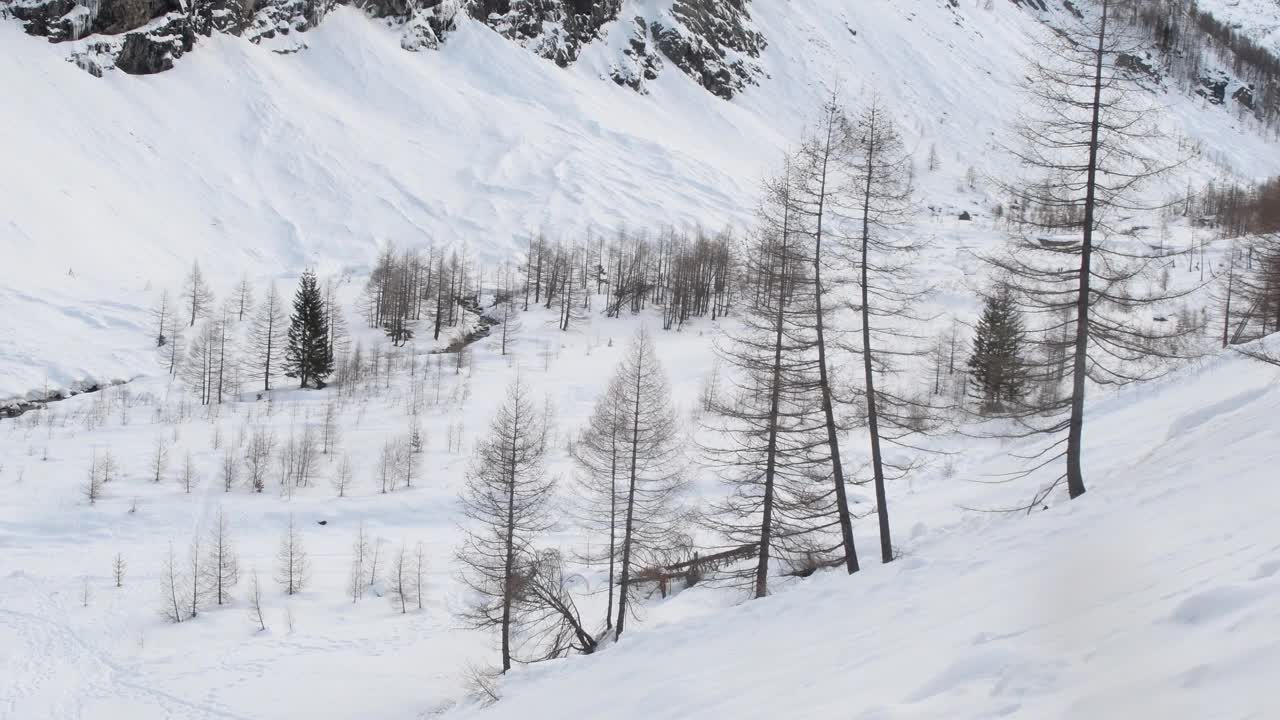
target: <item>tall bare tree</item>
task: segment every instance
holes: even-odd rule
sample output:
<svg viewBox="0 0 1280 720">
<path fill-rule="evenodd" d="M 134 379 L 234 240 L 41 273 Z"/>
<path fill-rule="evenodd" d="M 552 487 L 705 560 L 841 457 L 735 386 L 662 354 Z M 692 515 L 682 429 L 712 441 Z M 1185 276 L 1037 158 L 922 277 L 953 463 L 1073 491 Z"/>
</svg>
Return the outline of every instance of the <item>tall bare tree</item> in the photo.
<svg viewBox="0 0 1280 720">
<path fill-rule="evenodd" d="M 193 262 L 191 269 L 185 278 L 182 293 L 182 297 L 188 316 L 188 327 L 194 326 L 196 319 L 205 315 L 211 310 L 214 302 L 214 296 L 197 262 Z"/>
<path fill-rule="evenodd" d="M 727 387 L 710 427 L 717 441 L 705 448 L 729 490 L 723 500 L 714 504 L 705 522 L 735 549 L 754 550 L 757 563 L 741 577 L 751 582 L 755 598 L 767 596 L 771 570 L 794 572 L 844 561 L 832 480 L 830 450 L 814 349 L 812 251 L 798 227 L 793 198 L 794 180 L 786 174 L 767 185 L 755 232 L 742 254 L 746 276 L 739 324 L 716 349 L 725 365 Z"/>
<path fill-rule="evenodd" d="M 168 289 L 164 290 L 151 309 L 151 315 L 154 326 L 154 340 L 157 347 L 163 347 L 168 341 L 166 334 L 169 329 L 173 312 L 172 303 Z"/>
<path fill-rule="evenodd" d="M 263 391 L 270 391 L 272 379 L 283 372 L 288 324 L 282 301 L 274 283 L 270 282 L 261 303 L 255 312 L 250 336 L 249 359 L 249 376 L 261 380 Z"/>
<path fill-rule="evenodd" d="M 251 573 L 248 596 L 249 612 L 251 618 L 258 626 L 260 632 L 267 630 L 263 611 L 260 585 L 257 572 L 256 570 Z"/>
<path fill-rule="evenodd" d="M 388 577 L 390 588 L 390 599 L 393 605 L 397 606 L 402 614 L 406 613 L 411 605 L 418 602 L 417 589 L 413 575 L 413 561 L 407 548 L 403 543 L 392 559 Z"/>
<path fill-rule="evenodd" d="M 470 522 L 456 555 L 463 568 L 462 579 L 475 598 L 462 617 L 473 627 L 499 629 L 502 671 L 509 670 L 520 640 L 512 635 L 517 619 L 513 617 L 519 584 L 533 558 L 533 542 L 554 525 L 548 507 L 554 484 L 545 474 L 543 463 L 546 446 L 546 430 L 542 413 L 532 404 L 527 383 L 518 375 L 508 389 L 506 399 L 492 422 L 489 435 L 479 443 L 460 498 L 464 515 Z"/>
<path fill-rule="evenodd" d="M 294 516 L 290 514 L 288 525 L 282 537 L 277 554 L 277 565 L 275 578 L 287 595 L 294 595 L 301 591 L 308 582 L 310 574 L 310 563 L 303 545 L 301 533 L 295 523 Z"/>
<path fill-rule="evenodd" d="M 607 390 L 596 402 L 592 415 L 572 446 L 571 453 L 582 472 L 575 476 L 577 488 L 574 506 L 579 521 L 590 536 L 607 536 L 607 542 L 583 553 L 581 558 L 590 565 L 607 564 L 607 598 L 605 615 L 606 629 L 613 630 L 614 601 L 619 554 L 618 541 L 622 502 L 620 487 L 626 474 L 623 439 L 625 418 L 624 408 L 616 401 L 617 395 Z"/>
<path fill-rule="evenodd" d="M 684 456 L 665 374 L 656 356 L 652 336 L 643 326 L 634 337 L 608 388 L 605 402 L 615 405 L 614 416 L 621 420 L 617 438 L 621 443 L 622 485 L 617 492 L 621 505 L 622 524 L 619 539 L 619 584 L 617 613 L 614 627 L 615 639 L 620 637 L 625 626 L 629 601 L 636 593 L 631 583 L 641 569 L 654 566 L 677 543 L 678 523 L 682 518 L 680 496 L 685 484 L 682 473 Z M 600 507 L 615 508 L 614 492 L 611 486 Z M 611 437 L 615 429 L 605 426 L 602 432 Z"/>
<path fill-rule="evenodd" d="M 231 539 L 229 524 L 223 510 L 219 507 L 214 522 L 209 531 L 206 543 L 207 553 L 203 567 L 203 581 L 214 602 L 220 606 L 231 601 L 230 591 L 239 581 L 238 557 Z"/>
<path fill-rule="evenodd" d="M 885 444 L 899 443 L 917 430 L 914 422 L 916 402 L 890 391 L 882 381 L 893 368 L 892 360 L 906 354 L 924 355 L 927 350 L 907 348 L 915 338 L 909 325 L 917 319 L 912 310 L 926 293 L 912 272 L 916 243 L 899 232 L 897 226 L 909 211 L 912 192 L 911 162 L 895 123 L 878 95 L 871 95 L 852 119 L 846 142 L 846 171 L 850 194 L 848 210 L 854 227 L 843 248 L 854 270 L 855 298 L 850 304 L 859 319 L 858 338 L 845 346 L 861 357 L 863 406 L 869 441 L 880 538 L 882 563 L 894 559 L 886 491 L 886 474 L 906 472 L 907 467 L 894 464 L 885 458 Z"/>
<path fill-rule="evenodd" d="M 853 142 L 851 124 L 834 95 L 823 107 L 818 121 L 802 144 L 785 178 L 794 184 L 787 194 L 797 231 L 804 234 L 812 264 L 812 310 L 813 344 L 816 355 L 817 384 L 822 406 L 831 466 L 832 483 L 847 572 L 851 574 L 860 570 L 852 530 L 852 520 L 846 493 L 846 480 L 839 441 L 842 428 L 837 423 L 833 344 L 828 342 L 830 321 L 835 302 L 827 296 L 840 286 L 841 282 L 825 280 L 824 273 L 839 254 L 833 251 L 830 226 L 838 217 L 841 200 L 847 192 L 840 170 L 845 153 Z"/>
<path fill-rule="evenodd" d="M 1028 60 L 1027 101 L 1019 119 L 1017 143 L 1010 143 L 1009 152 L 1037 177 L 1005 184 L 1006 191 L 1029 213 L 1036 236 L 1016 239 L 1007 253 L 993 256 L 988 260 L 1011 284 L 1021 310 L 1028 315 L 1054 321 L 1029 328 L 1029 334 L 1044 345 L 1065 334 L 1070 379 L 1066 395 L 1023 415 L 1029 424 L 1023 432 L 1066 436 L 1035 456 L 1025 475 L 1065 460 L 1064 471 L 1041 489 L 1027 507 L 1034 507 L 1065 479 L 1071 499 L 1086 493 L 1082 461 L 1086 393 L 1090 383 L 1113 385 L 1148 379 L 1168 370 L 1163 360 L 1185 353 L 1182 340 L 1192 328 L 1171 325 L 1163 328 L 1139 319 L 1133 312 L 1177 297 L 1167 290 L 1139 292 L 1134 281 L 1150 273 L 1173 252 L 1130 241 L 1112 224 L 1143 208 L 1137 193 L 1143 183 L 1181 163 L 1147 154 L 1156 130 L 1131 58 L 1141 56 L 1142 42 L 1122 20 L 1134 7 L 1132 0 L 1104 0 L 1070 27 L 1047 38 Z"/>
<path fill-rule="evenodd" d="M 242 322 L 247 314 L 251 313 L 253 306 L 253 293 L 252 286 L 247 275 L 242 275 L 241 279 L 236 284 L 231 302 L 237 322 Z"/>
<path fill-rule="evenodd" d="M 182 577 L 171 541 L 162 562 L 161 574 L 160 601 L 161 614 L 170 622 L 179 623 L 187 619 L 188 615 L 182 597 L 185 581 Z"/>
</svg>

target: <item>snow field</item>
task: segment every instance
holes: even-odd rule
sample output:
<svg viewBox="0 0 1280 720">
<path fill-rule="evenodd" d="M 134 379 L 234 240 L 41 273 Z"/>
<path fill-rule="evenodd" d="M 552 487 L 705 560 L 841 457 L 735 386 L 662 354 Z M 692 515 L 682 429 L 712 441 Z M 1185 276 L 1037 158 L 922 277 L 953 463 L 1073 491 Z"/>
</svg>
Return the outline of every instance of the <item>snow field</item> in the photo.
<svg viewBox="0 0 1280 720">
<path fill-rule="evenodd" d="M 651 626 L 602 654 L 522 668 L 503 685 L 503 699 L 488 709 L 469 706 L 451 718 L 544 718 L 591 716 L 605 708 L 616 718 L 833 717 L 884 720 L 912 718 L 1267 718 L 1280 710 L 1270 686 L 1280 659 L 1280 615 L 1273 600 L 1280 591 L 1280 537 L 1273 522 L 1280 500 L 1273 481 L 1280 448 L 1273 420 L 1280 404 L 1276 370 L 1229 354 L 1145 388 L 1134 388 L 1092 405 L 1084 455 L 1091 489 L 1083 499 L 1028 516 L 960 514 L 951 503 L 974 490 L 961 478 L 947 481 L 937 474 L 908 492 L 899 485 L 890 495 L 900 534 L 911 527 L 907 556 L 889 566 L 871 565 L 855 577 L 827 571 L 766 598 L 726 609 L 714 590 L 699 587 L 681 593 L 653 613 L 685 620 Z M 964 458 L 976 461 L 993 448 L 973 447 Z M 866 520 L 858 528 L 859 543 L 873 541 Z M 1024 494 L 1026 487 L 993 492 Z"/>
<path fill-rule="evenodd" d="M 487 633 L 460 629 L 452 613 L 460 602 L 452 553 L 458 540 L 456 498 L 476 437 L 485 431 L 513 373 L 519 371 L 556 407 L 552 474 L 570 472 L 564 450 L 641 320 L 596 321 L 589 330 L 564 334 L 554 327 L 553 312 L 531 311 L 525 319 L 526 333 L 503 358 L 493 337 L 472 346 L 472 367 L 456 376 L 451 355 L 442 355 L 441 402 L 434 402 L 436 366 L 427 341 L 418 347 L 418 371 L 428 370 L 421 426 L 427 438 L 414 487 L 381 495 L 375 470 L 383 442 L 404 437 L 409 430 L 407 359 L 388 387 L 370 387 L 368 397 L 342 403 L 339 450 L 322 458 L 312 486 L 284 495 L 274 477 L 262 495 L 241 486 L 226 494 L 219 481 L 222 452 L 211 447 L 216 433 L 224 447 L 236 445 L 240 432 L 268 426 L 281 441 L 320 421 L 331 392 L 272 391 L 269 402 L 248 391 L 210 417 L 176 385 L 155 377 L 49 405 L 49 410 L 0 423 L 0 666 L 7 685 L 0 693 L 0 716 L 34 718 L 170 717 L 351 717 L 368 711 L 382 717 L 413 718 L 462 694 L 462 672 L 470 662 L 492 662 Z M 219 507 L 226 513 L 240 558 L 241 579 L 229 608 L 208 607 L 195 619 L 173 626 L 161 616 L 160 563 L 170 541 L 181 560 L 194 533 L 204 534 Z M 427 558 L 425 610 L 401 615 L 381 582 L 354 606 L 346 591 L 352 543 L 360 521 L 381 545 L 382 563 L 402 544 L 425 543 Z M 683 418 L 688 417 L 711 347 L 697 328 L 666 336 L 659 347 Z M 272 579 L 276 548 L 291 513 L 300 525 L 313 573 L 303 593 L 288 599 Z M 123 470 L 93 507 L 79 493 L 92 455 L 110 450 Z M 268 632 L 259 633 L 247 614 L 248 579 L 255 568 L 262 584 Z M 161 484 L 150 482 L 148 463 L 156 436 L 170 442 L 170 466 Z M 349 453 L 355 468 L 355 487 L 340 499 L 329 483 L 342 453 Z M 184 455 L 190 451 L 200 479 L 190 495 L 178 481 Z M 109 572 L 116 552 L 129 563 L 124 588 L 114 589 Z M 158 408 L 176 413 L 187 402 L 191 417 L 171 423 L 155 420 Z M 101 402 L 112 412 L 90 430 L 84 424 Z M 119 401 L 125 390 L 133 398 L 127 425 L 121 423 Z M 548 544 L 571 544 L 581 539 L 568 527 Z M 461 434 L 461 449 L 449 451 L 452 428 Z M 90 587 L 89 607 L 81 607 L 84 583 Z M 32 424 L 41 414 L 54 424 Z"/>
</svg>

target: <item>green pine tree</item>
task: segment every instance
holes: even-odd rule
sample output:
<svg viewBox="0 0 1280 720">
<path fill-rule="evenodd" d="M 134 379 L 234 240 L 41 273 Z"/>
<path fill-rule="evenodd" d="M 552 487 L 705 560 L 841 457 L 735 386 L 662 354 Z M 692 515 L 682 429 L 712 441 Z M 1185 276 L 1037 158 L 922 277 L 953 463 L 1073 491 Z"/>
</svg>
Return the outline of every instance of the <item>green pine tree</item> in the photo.
<svg viewBox="0 0 1280 720">
<path fill-rule="evenodd" d="M 314 272 L 308 270 L 302 276 L 294 299 L 285 355 L 286 376 L 299 379 L 302 387 L 324 388 L 324 381 L 333 371 L 333 361 L 328 341 L 328 323 L 323 296 L 317 282 Z"/>
<path fill-rule="evenodd" d="M 1008 285 L 1001 284 L 994 293 L 986 298 L 982 314 L 976 328 L 972 354 L 967 362 L 971 372 L 971 382 L 976 395 L 982 400 L 982 413 L 998 412 L 1021 401 L 1027 390 L 1027 367 L 1021 353 L 1025 343 L 1025 332 L 1022 319 Z"/>
</svg>

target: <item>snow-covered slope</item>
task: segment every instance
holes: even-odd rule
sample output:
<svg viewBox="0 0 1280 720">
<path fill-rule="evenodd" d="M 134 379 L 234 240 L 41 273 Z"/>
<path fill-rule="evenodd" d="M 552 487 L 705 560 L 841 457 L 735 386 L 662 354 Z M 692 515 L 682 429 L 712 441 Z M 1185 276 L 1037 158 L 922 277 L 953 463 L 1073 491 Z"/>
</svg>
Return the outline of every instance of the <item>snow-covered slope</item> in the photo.
<svg viewBox="0 0 1280 720">
<path fill-rule="evenodd" d="M 563 447 L 584 421 L 636 325 L 656 317 L 600 318 L 566 336 L 536 309 L 525 316 L 527 331 L 504 357 L 492 338 L 475 344 L 472 366 L 460 373 L 424 354 L 416 358 L 425 446 L 413 485 L 381 493 L 377 473 L 381 448 L 403 437 L 412 421 L 409 353 L 426 345 L 399 350 L 391 379 L 368 379 L 337 404 L 338 448 L 320 458 L 307 488 L 271 482 L 264 493 L 222 485 L 224 458 L 240 459 L 251 433 L 271 429 L 280 445 L 319 424 L 335 392 L 284 391 L 201 408 L 166 378 L 148 378 L 0 423 L 0 717 L 30 720 L 378 718 L 412 720 L 448 706 L 465 692 L 465 670 L 494 660 L 489 633 L 461 629 L 455 614 L 465 599 L 451 555 L 459 540 L 457 494 L 474 445 L 516 370 L 555 407 L 552 475 L 572 473 Z M 698 586 L 665 599 L 647 598 L 624 639 L 597 654 L 516 669 L 500 687 L 504 699 L 488 712 L 461 705 L 457 717 L 776 718 L 780 717 L 953 718 L 1270 718 L 1277 708 L 1267 686 L 1280 662 L 1280 538 L 1273 521 L 1280 507 L 1273 469 L 1280 460 L 1280 377 L 1275 369 L 1228 353 L 1144 387 L 1094 395 L 1086 435 L 1087 496 L 1029 516 L 964 511 L 1026 501 L 1032 486 L 982 484 L 1020 444 L 951 437 L 956 454 L 888 487 L 901 559 L 887 567 L 868 561 L 856 577 L 827 572 L 798 582 L 774 579 L 775 596 L 750 603 L 733 589 Z M 242 576 L 227 606 L 206 605 L 197 618 L 175 625 L 162 618 L 161 567 L 169 542 L 182 560 L 191 538 L 205 536 L 219 510 L 228 516 Z M 425 607 L 402 614 L 381 580 L 353 604 L 348 589 L 353 539 L 361 524 L 386 558 L 421 541 L 426 557 Z M 657 352 L 670 376 L 682 427 L 695 429 L 698 391 L 710 368 L 712 324 L 657 335 Z M 300 594 L 288 598 L 273 579 L 281 530 L 292 516 L 298 522 L 311 565 L 310 581 Z M 117 474 L 92 506 L 80 495 L 88 466 L 110 450 Z M 267 631 L 259 631 L 246 599 L 252 573 L 262 582 Z M 341 499 L 329 482 L 344 455 L 357 469 Z M 156 442 L 165 441 L 171 461 L 157 484 L 150 465 Z M 696 494 L 722 493 L 712 472 L 691 469 Z M 864 518 L 854 528 L 861 548 L 875 547 L 876 524 Z M 583 540 L 572 526 L 544 542 L 571 550 Z M 116 552 L 128 563 L 122 588 L 115 588 L 110 569 Z M 578 597 L 589 619 L 603 612 L 600 593 Z M 189 493 L 179 479 L 188 457 L 195 472 Z"/>
<path fill-rule="evenodd" d="M 879 89 L 898 113 L 921 162 L 936 145 L 943 169 L 922 181 L 921 205 L 981 207 L 984 193 L 957 193 L 957 185 L 969 167 L 998 176 L 1009 174 L 1008 160 L 993 150 L 1018 102 L 1019 52 L 1042 27 L 1041 15 L 1013 4 L 870 1 L 839 6 L 813 0 L 751 4 L 753 24 L 769 41 L 758 63 L 766 75 L 726 103 L 678 71 L 660 73 L 643 96 L 608 79 L 629 32 L 626 21 L 612 22 L 569 68 L 559 68 L 477 22 L 463 20 L 437 52 L 407 53 L 400 48 L 399 32 L 350 7 L 338 7 L 305 36 L 307 50 L 286 55 L 217 32 L 164 74 L 137 77 L 114 72 L 95 79 L 65 60 L 65 48 L 23 34 L 16 22 L 0 21 L 0 157 L 0 308 L 0 398 L 86 379 L 107 380 L 145 374 L 153 368 L 144 333 L 145 310 L 161 288 L 177 289 L 184 269 L 198 260 L 223 293 L 244 272 L 255 278 L 364 266 L 379 242 L 467 244 L 487 261 L 503 259 L 540 229 L 559 236 L 665 225 L 740 226 L 748 220 L 761 177 L 770 172 L 819 102 L 837 88 L 851 105 L 867 90 Z M 1207 159 L 1248 177 L 1267 175 L 1280 168 L 1272 147 L 1233 115 L 1175 94 L 1159 99 L 1170 106 L 1166 137 L 1171 146 L 1184 136 L 1204 144 Z M 630 0 L 619 16 L 656 13 L 664 3 Z M 1194 165 L 1169 185 L 1200 184 L 1206 165 Z"/>
<path fill-rule="evenodd" d="M 468 708 L 449 717 L 537 720 L 571 717 L 652 718 L 847 718 L 859 720 L 1033 718 L 1037 720 L 1079 718 L 1260 719 L 1275 717 L 1280 705 L 1272 687 L 1280 657 L 1280 538 L 1275 521 L 1280 505 L 1274 470 L 1280 459 L 1280 380 L 1275 369 L 1228 354 L 1148 388 L 1127 391 L 1096 403 L 1091 410 L 1086 453 L 1093 484 L 1085 499 L 1028 517 L 970 514 L 951 524 L 931 526 L 924 508 L 957 502 L 964 479 L 918 485 L 894 504 L 896 515 L 913 523 L 910 555 L 888 566 L 873 566 L 854 576 L 832 573 L 810 579 L 769 598 L 721 609 L 714 592 L 694 587 L 652 612 L 665 619 L 693 616 L 634 635 L 595 657 L 579 657 L 522 669 L 501 685 L 502 700 L 487 710 Z"/>
<path fill-rule="evenodd" d="M 1199 0 L 1197 6 L 1202 11 L 1210 13 L 1215 17 L 1274 53 L 1280 53 L 1280 1 L 1274 0 Z"/>
</svg>

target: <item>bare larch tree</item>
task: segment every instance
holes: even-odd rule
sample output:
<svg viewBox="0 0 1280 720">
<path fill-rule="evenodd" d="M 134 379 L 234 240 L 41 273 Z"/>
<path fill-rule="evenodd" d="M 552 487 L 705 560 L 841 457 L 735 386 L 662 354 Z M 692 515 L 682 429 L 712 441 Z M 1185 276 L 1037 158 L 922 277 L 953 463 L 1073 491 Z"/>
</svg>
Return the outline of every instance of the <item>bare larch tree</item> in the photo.
<svg viewBox="0 0 1280 720">
<path fill-rule="evenodd" d="M 501 663 L 503 672 L 509 671 L 520 640 L 512 636 L 517 618 L 513 617 L 519 584 L 534 559 L 533 542 L 554 525 L 548 506 L 553 490 L 553 481 L 544 473 L 543 460 L 547 443 L 543 414 L 532 403 L 527 383 L 518 375 L 508 388 L 505 401 L 492 422 L 489 435 L 478 444 L 460 499 L 463 512 L 469 523 L 456 556 L 462 567 L 462 580 L 472 592 L 473 600 L 462 616 L 474 628 L 498 628 L 500 635 Z"/>
</svg>

